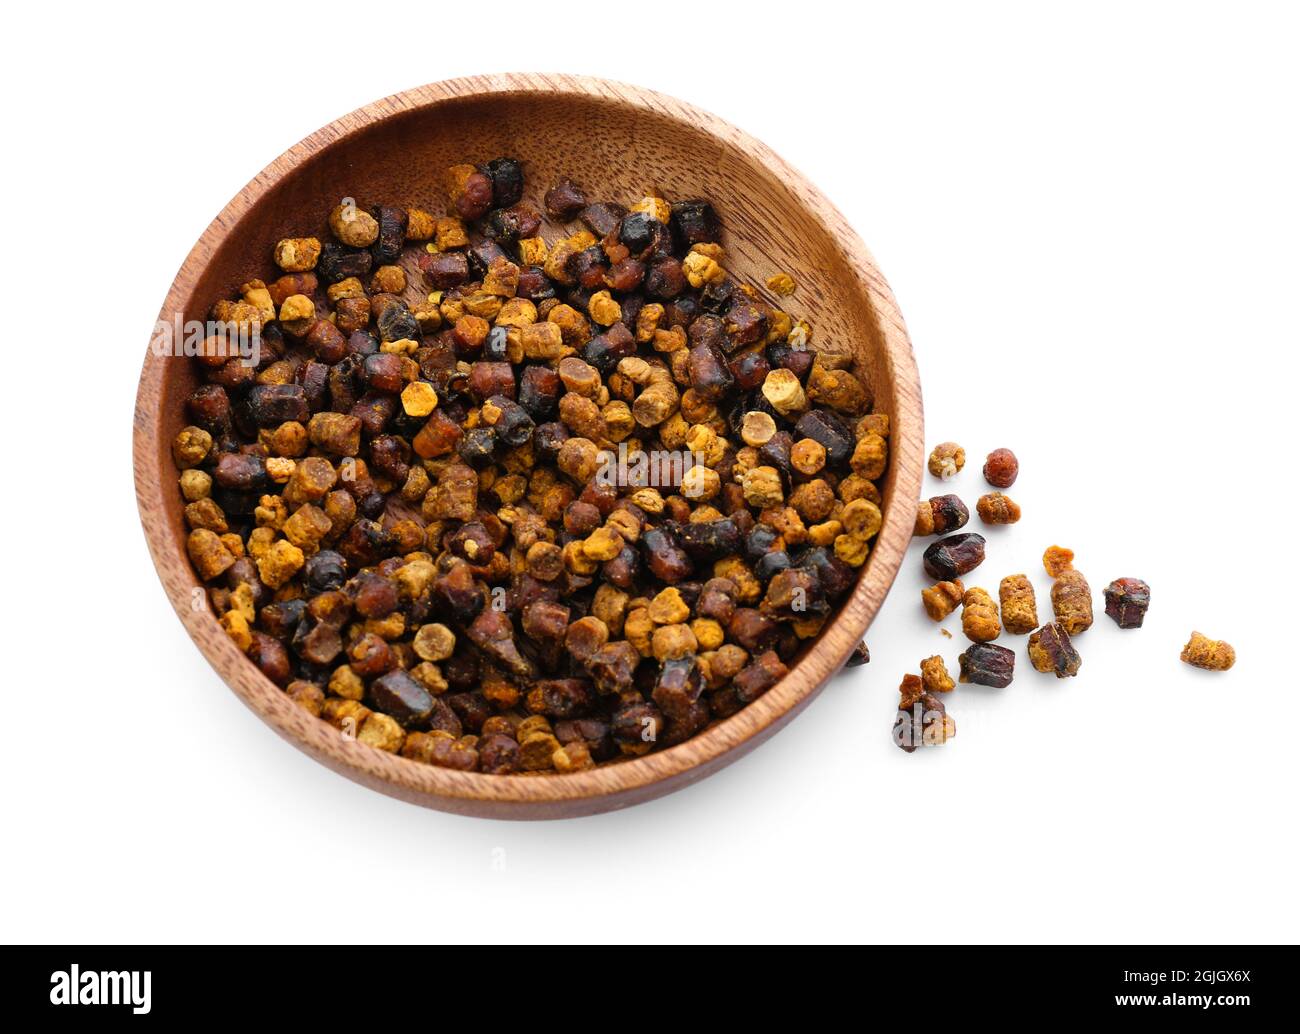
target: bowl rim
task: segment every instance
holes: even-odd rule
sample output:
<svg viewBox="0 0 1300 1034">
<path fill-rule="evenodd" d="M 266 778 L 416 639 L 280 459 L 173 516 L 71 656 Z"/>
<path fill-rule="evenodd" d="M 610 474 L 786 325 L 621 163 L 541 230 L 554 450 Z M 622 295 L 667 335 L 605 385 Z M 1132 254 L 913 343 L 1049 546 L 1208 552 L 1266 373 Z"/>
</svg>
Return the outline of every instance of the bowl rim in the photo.
<svg viewBox="0 0 1300 1034">
<path fill-rule="evenodd" d="M 832 238 L 875 309 L 899 404 L 891 432 L 892 496 L 867 567 L 837 615 L 779 683 L 738 712 L 680 744 L 644 756 L 576 773 L 494 775 L 454 771 L 389 754 L 348 738 L 295 705 L 232 643 L 208 605 L 196 608 L 194 589 L 202 585 L 190 567 L 182 535 L 174 537 L 163 516 L 169 505 L 163 485 L 174 492 L 173 481 L 158 476 L 157 459 L 166 432 L 160 399 L 167 365 L 147 351 L 139 384 L 134 417 L 133 464 L 138 508 L 148 547 L 173 608 L 203 655 L 236 695 L 283 738 L 334 770 L 386 794 L 440 810 L 502 818 L 552 818 L 602 812 L 652 799 L 699 779 L 743 755 L 793 718 L 843 665 L 864 634 L 897 575 L 911 537 L 914 514 L 906 503 L 919 497 L 923 451 L 921 392 L 910 341 L 898 304 L 865 245 L 838 210 L 809 180 L 762 142 L 716 116 L 679 99 L 631 84 L 570 74 L 508 73 L 457 78 L 419 86 L 372 102 L 318 129 L 268 164 L 212 220 L 179 268 L 158 316 L 164 322 L 179 311 L 222 239 L 277 183 L 320 152 L 357 132 L 441 103 L 508 95 L 572 96 L 610 101 L 688 124 L 762 166 L 794 192 Z"/>
</svg>

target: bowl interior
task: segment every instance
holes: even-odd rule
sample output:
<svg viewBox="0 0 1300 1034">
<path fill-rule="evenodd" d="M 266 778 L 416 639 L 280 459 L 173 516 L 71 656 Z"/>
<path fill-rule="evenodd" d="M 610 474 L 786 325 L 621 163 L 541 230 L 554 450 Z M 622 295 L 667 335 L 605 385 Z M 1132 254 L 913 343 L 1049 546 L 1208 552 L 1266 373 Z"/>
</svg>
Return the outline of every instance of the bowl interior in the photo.
<svg viewBox="0 0 1300 1034">
<path fill-rule="evenodd" d="M 446 83 L 372 105 L 322 130 L 275 162 L 219 215 L 186 262 L 160 317 L 202 321 L 215 299 L 235 296 L 240 284 L 256 276 L 269 281 L 279 275 L 269 256 L 282 237 L 315 235 L 329 240 L 325 215 L 346 196 L 363 205 L 390 203 L 444 213 L 443 172 L 450 165 L 512 155 L 526 163 L 525 198 L 541 208 L 542 194 L 562 175 L 580 183 L 590 199 L 627 202 L 645 195 L 710 198 L 723 221 L 727 269 L 795 316 L 810 319 L 815 350 L 850 353 L 893 426 L 891 462 L 884 486 L 885 525 L 855 593 L 784 682 L 744 711 L 677 748 L 576 776 L 491 777 L 445 772 L 353 744 L 326 744 L 311 722 L 230 645 L 210 614 L 189 607 L 195 580 L 185 556 L 182 509 L 169 449 L 170 438 L 185 424 L 184 399 L 199 382 L 188 359 L 149 357 L 137 417 L 137 479 L 147 534 L 173 603 L 210 661 L 249 704 L 282 733 L 330 765 L 388 791 L 437 807 L 497 814 L 593 811 L 623 803 L 628 776 L 650 797 L 718 766 L 726 755 L 754 744 L 798 710 L 842 662 L 866 627 L 893 579 L 910 531 L 920 465 L 920 404 L 906 335 L 891 296 L 860 242 L 819 194 L 771 152 L 728 125 L 668 98 L 580 79 L 568 90 L 547 84 L 473 93 Z M 779 270 L 792 274 L 799 288 L 789 300 L 767 295 L 765 279 Z M 511 784 L 527 783 L 530 802 L 517 809 Z M 563 224 L 546 223 L 541 234 L 552 241 L 567 232 Z M 411 275 L 408 301 L 423 299 L 419 276 Z"/>
</svg>

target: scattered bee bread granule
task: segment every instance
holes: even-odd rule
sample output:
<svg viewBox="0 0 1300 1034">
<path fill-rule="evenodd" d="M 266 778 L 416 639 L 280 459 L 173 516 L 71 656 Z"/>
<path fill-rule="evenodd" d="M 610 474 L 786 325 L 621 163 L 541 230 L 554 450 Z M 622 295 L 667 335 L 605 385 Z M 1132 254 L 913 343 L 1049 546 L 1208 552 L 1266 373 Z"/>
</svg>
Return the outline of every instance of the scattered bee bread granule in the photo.
<svg viewBox="0 0 1300 1034">
<path fill-rule="evenodd" d="M 1234 666 L 1236 657 L 1234 648 L 1225 641 L 1213 640 L 1194 630 L 1189 640 L 1182 650 L 1180 659 L 1189 665 L 1206 670 L 1217 671 L 1225 671 Z"/>
<path fill-rule="evenodd" d="M 949 480 L 962 470 L 965 463 L 965 450 L 955 442 L 945 442 L 936 446 L 932 451 L 928 460 L 928 470 L 934 476 L 944 480 Z"/>
</svg>

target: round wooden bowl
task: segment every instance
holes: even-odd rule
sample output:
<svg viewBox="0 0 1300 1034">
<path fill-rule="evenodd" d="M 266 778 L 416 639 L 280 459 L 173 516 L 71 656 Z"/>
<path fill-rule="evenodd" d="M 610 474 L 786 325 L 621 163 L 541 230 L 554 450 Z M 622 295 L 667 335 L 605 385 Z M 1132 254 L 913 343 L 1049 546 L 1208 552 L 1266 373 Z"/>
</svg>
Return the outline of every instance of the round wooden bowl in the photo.
<svg viewBox="0 0 1300 1034">
<path fill-rule="evenodd" d="M 344 197 L 445 211 L 440 187 L 446 166 L 511 154 L 526 162 L 526 197 L 536 203 L 558 176 L 569 175 L 594 199 L 627 200 L 649 194 L 710 198 L 723 219 L 728 270 L 761 290 L 768 275 L 786 270 L 800 286 L 783 307 L 811 321 L 817 350 L 851 352 L 892 425 L 890 466 L 884 483 L 883 528 L 850 598 L 783 680 L 758 700 L 679 746 L 573 775 L 496 776 L 453 771 L 404 759 L 358 743 L 298 707 L 238 650 L 209 610 L 187 556 L 181 499 L 169 445 L 185 423 L 184 399 L 197 385 L 191 359 L 146 354 L 134 416 L 134 473 L 140 514 L 154 562 L 176 612 L 203 654 L 241 699 L 284 738 L 337 772 L 385 793 L 432 808 L 496 818 L 554 818 L 597 813 L 653 799 L 712 773 L 762 742 L 807 705 L 858 644 L 895 578 L 911 535 L 923 456 L 922 407 L 917 373 L 901 313 L 871 255 L 841 215 L 811 183 L 763 144 L 716 117 L 670 97 L 628 85 L 573 76 L 520 74 L 460 79 L 424 86 L 368 105 L 315 132 L 269 165 L 223 209 L 190 252 L 166 297 L 159 320 L 205 320 L 211 304 L 254 276 L 273 280 L 272 247 L 280 238 L 316 234 L 326 240 L 325 214 Z M 548 224 L 542 231 L 550 240 L 563 234 L 561 227 Z"/>
</svg>

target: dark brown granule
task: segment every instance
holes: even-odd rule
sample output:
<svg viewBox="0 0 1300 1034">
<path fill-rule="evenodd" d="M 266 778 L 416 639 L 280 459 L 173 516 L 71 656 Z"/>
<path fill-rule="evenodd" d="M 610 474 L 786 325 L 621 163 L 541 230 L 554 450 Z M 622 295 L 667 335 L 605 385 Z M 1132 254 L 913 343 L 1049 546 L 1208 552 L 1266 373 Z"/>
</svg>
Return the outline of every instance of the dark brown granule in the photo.
<svg viewBox="0 0 1300 1034">
<path fill-rule="evenodd" d="M 1138 628 L 1142 626 L 1150 601 L 1150 587 L 1141 579 L 1125 577 L 1117 579 L 1111 582 L 1104 591 L 1105 613 L 1115 621 L 1120 628 L 1126 629 Z"/>
<path fill-rule="evenodd" d="M 953 581 L 978 567 L 984 560 L 986 539 L 977 533 L 962 533 L 939 540 L 927 547 L 923 555 L 924 569 L 929 576 L 941 581 Z"/>
<path fill-rule="evenodd" d="M 1015 654 L 1011 650 L 989 643 L 975 643 L 959 656 L 959 682 L 1002 688 L 1010 684 L 1014 676 Z"/>
<path fill-rule="evenodd" d="M 1058 678 L 1072 677 L 1077 673 L 1081 664 L 1080 656 L 1072 644 L 1068 632 L 1061 624 L 1052 621 L 1030 635 L 1027 645 L 1028 654 L 1034 668 L 1040 672 L 1051 672 Z"/>
</svg>

